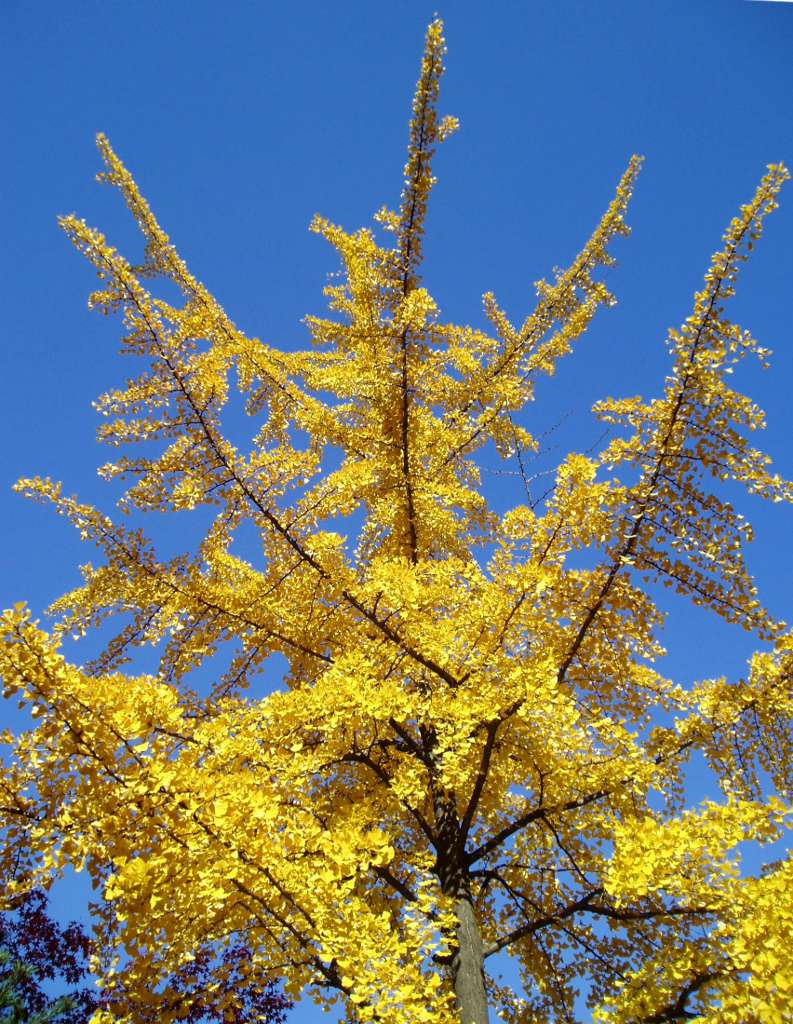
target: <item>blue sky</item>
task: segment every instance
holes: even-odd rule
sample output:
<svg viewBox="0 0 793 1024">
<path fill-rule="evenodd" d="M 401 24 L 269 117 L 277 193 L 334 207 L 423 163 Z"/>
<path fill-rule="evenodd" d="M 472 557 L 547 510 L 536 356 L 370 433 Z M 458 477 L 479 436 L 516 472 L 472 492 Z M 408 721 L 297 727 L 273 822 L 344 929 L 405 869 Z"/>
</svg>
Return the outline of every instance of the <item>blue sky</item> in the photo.
<svg viewBox="0 0 793 1024">
<path fill-rule="evenodd" d="M 320 4 L 171 2 L 31 3 L 4 0 L 0 14 L 6 155 L 1 167 L 3 332 L 0 412 L 5 440 L 0 459 L 0 604 L 26 599 L 37 613 L 76 580 L 75 566 L 89 557 L 62 520 L 10 493 L 16 478 L 40 472 L 63 480 L 66 490 L 109 506 L 109 496 L 93 471 L 107 456 L 95 443 L 92 399 L 132 371 L 117 356 L 118 324 L 87 313 L 92 273 L 57 230 L 55 215 L 74 211 L 103 229 L 124 251 L 135 252 L 136 236 L 118 196 L 92 182 L 99 165 L 92 138 L 103 130 L 131 170 L 182 254 L 243 330 L 289 348 L 306 342 L 301 316 L 323 311 L 321 288 L 336 265 L 330 250 L 306 229 L 314 211 L 351 228 L 368 223 L 377 207 L 398 202 L 409 108 L 424 30 L 439 2 Z M 524 2 L 487 4 L 454 1 L 441 5 L 449 48 L 440 108 L 461 118 L 462 129 L 437 158 L 438 184 L 428 220 L 426 281 L 448 319 L 480 323 L 482 291 L 492 289 L 512 317 L 520 320 L 532 303 L 532 282 L 572 258 L 590 234 L 632 152 L 647 158 L 628 217 L 634 234 L 615 249 L 621 264 L 607 279 L 620 304 L 604 314 L 539 398 L 527 421 L 537 430 L 565 416 L 547 464 L 570 448 L 585 449 L 598 435 L 588 407 L 605 394 L 658 393 L 666 370 L 665 330 L 684 319 L 721 232 L 771 161 L 793 162 L 793 4 L 714 0 L 678 2 Z M 793 188 L 789 185 L 759 247 L 742 275 L 731 315 L 776 352 L 770 372 L 747 372 L 741 383 L 769 412 L 766 444 L 780 473 L 793 477 L 790 400 L 793 371 Z M 751 643 L 685 606 L 671 610 L 669 670 L 684 680 L 740 671 Z M 793 618 L 793 511 L 747 503 L 758 534 L 749 559 L 772 611 Z M 76 888 L 61 898 L 63 908 L 80 906 Z M 510 478 L 498 478 L 506 504 Z"/>
</svg>

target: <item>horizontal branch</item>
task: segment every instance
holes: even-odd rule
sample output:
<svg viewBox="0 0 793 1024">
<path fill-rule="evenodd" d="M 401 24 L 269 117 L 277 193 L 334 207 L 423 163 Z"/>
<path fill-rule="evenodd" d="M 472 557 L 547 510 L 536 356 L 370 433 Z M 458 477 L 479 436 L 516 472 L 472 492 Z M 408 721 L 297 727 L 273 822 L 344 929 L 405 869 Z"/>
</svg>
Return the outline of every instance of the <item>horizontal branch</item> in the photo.
<svg viewBox="0 0 793 1024">
<path fill-rule="evenodd" d="M 609 794 L 610 790 L 599 790 L 584 797 L 571 800 L 555 806 L 536 806 L 504 827 L 488 840 L 466 856 L 466 863 L 470 865 L 481 859 L 500 846 L 508 839 L 522 828 L 534 821 L 556 814 L 565 812 L 583 807 Z"/>
<path fill-rule="evenodd" d="M 552 913 L 525 923 L 499 939 L 485 947 L 484 956 L 488 957 L 498 952 L 502 949 L 540 930 L 563 920 L 579 912 L 586 910 L 591 900 L 603 893 L 601 887 L 592 890 L 572 903 Z"/>
</svg>

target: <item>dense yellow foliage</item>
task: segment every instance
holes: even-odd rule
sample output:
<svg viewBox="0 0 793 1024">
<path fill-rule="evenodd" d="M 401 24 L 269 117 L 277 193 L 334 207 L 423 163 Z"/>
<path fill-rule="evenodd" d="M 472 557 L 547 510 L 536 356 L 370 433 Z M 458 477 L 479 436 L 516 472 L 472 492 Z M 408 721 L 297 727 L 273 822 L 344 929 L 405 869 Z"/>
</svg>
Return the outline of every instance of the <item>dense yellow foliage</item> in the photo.
<svg viewBox="0 0 793 1024">
<path fill-rule="evenodd" d="M 120 190 L 146 239 L 144 264 L 132 265 L 95 230 L 71 215 L 61 225 L 101 278 L 90 304 L 124 319 L 124 350 L 139 361 L 139 375 L 99 398 L 100 438 L 121 453 L 101 473 L 126 482 L 121 513 L 202 511 L 207 527 L 198 549 L 165 559 L 145 534 L 67 496 L 49 479 L 22 480 L 19 490 L 55 505 L 101 553 L 100 564 L 83 566 L 84 584 L 56 602 L 57 626 L 48 636 L 20 605 L 3 616 L 0 667 L 7 692 L 23 699 L 40 724 L 16 739 L 2 778 L 3 869 L 11 891 L 72 864 L 91 873 L 100 899 L 98 972 L 135 998 L 107 1018 L 135 1020 L 135 1000 L 170 1021 L 179 1014 L 158 983 L 204 944 L 246 940 L 257 966 L 326 1004 L 341 1000 L 351 1021 L 480 1021 L 459 979 L 505 949 L 521 967 L 522 993 L 487 980 L 489 1004 L 514 1022 L 570 1020 L 578 976 L 589 979 L 597 1021 L 674 1021 L 694 1012 L 704 1024 L 783 1023 L 793 1002 L 793 880 L 790 860 L 775 863 L 758 879 L 739 875 L 736 848 L 744 840 L 773 843 L 790 827 L 792 637 L 762 606 L 742 557 L 750 527 L 722 495 L 727 480 L 770 500 L 791 502 L 793 491 L 747 437 L 764 423 L 761 410 L 729 384 L 736 362 L 765 352 L 722 313 L 740 268 L 788 172 L 774 164 L 729 226 L 684 325 L 669 333 L 671 369 L 658 399 L 608 399 L 596 407 L 615 437 L 599 455 L 568 455 L 544 504 L 495 514 L 481 488 L 480 463 L 486 445 L 521 461 L 538 445 L 517 415 L 611 296 L 596 274 L 611 263 L 609 242 L 627 232 L 624 216 L 640 164 L 633 158 L 591 239 L 568 269 L 537 285 L 537 304 L 521 325 L 512 325 L 489 293 L 483 301 L 491 332 L 445 323 L 418 275 L 434 150 L 457 124 L 436 114 L 444 45 L 438 22 L 430 26 L 414 103 L 401 206 L 376 215 L 388 244 L 373 230 L 350 233 L 318 216 L 312 224 L 342 258 L 343 280 L 327 289 L 331 315 L 308 318 L 312 349 L 284 353 L 240 332 L 178 255 L 105 137 L 98 137 L 107 181 Z M 711 680 L 687 690 L 660 675 L 656 580 L 755 635 L 762 646 L 743 681 Z M 59 653 L 59 638 L 108 624 L 117 624 L 103 654 L 91 665 L 71 666 Z M 694 750 L 706 757 L 722 796 L 684 808 L 681 777 Z M 259 428 L 250 452 L 241 451 L 224 435 L 223 414 L 236 384 Z M 125 675 L 121 668 L 141 646 L 153 652 L 152 675 Z M 254 528 L 261 550 L 250 561 L 239 556 L 238 530 Z M 176 286 L 180 301 L 157 298 L 149 282 L 161 278 Z M 274 652 L 289 662 L 284 681 L 266 663 Z"/>
</svg>

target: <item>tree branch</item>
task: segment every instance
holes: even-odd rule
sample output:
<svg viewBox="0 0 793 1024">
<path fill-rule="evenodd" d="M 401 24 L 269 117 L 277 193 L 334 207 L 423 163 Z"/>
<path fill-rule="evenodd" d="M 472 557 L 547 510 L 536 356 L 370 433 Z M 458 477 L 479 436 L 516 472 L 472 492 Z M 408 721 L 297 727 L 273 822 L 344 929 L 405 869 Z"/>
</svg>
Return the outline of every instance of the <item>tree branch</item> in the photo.
<svg viewBox="0 0 793 1024">
<path fill-rule="evenodd" d="M 592 890 L 572 903 L 555 912 L 525 923 L 486 947 L 484 956 L 488 957 L 517 941 L 586 909 L 591 900 L 604 892 L 600 887 Z"/>
<path fill-rule="evenodd" d="M 607 795 L 611 790 L 599 790 L 584 797 L 571 800 L 555 806 L 537 806 L 505 826 L 488 840 L 466 856 L 466 861 L 469 865 L 474 863 L 500 846 L 509 838 L 521 829 L 532 822 L 549 815 L 561 813 L 583 807 Z"/>
<path fill-rule="evenodd" d="M 479 802 L 488 774 L 489 766 L 498 728 L 500 724 L 500 718 L 488 723 L 486 738 L 478 772 L 468 804 L 459 827 L 458 840 L 459 849 L 464 849 L 465 842 Z"/>
</svg>

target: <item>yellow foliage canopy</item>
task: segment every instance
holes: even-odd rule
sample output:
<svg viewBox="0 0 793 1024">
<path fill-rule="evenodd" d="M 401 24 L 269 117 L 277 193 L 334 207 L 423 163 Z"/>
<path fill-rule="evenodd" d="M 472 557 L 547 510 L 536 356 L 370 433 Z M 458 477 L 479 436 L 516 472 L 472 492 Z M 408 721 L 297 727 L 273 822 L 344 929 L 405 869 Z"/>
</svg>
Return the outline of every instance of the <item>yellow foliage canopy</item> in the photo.
<svg viewBox="0 0 793 1024">
<path fill-rule="evenodd" d="M 607 399 L 595 408 L 616 432 L 602 453 L 566 457 L 544 504 L 495 513 L 479 480 L 484 447 L 521 460 L 537 443 L 520 418 L 540 374 L 549 374 L 611 296 L 598 277 L 624 219 L 641 161 L 632 159 L 592 237 L 569 267 L 537 285 L 537 303 L 521 325 L 511 324 L 490 293 L 483 298 L 491 332 L 445 323 L 418 274 L 434 151 L 457 124 L 436 114 L 444 48 L 441 24 L 429 28 L 413 107 L 402 204 L 375 217 L 389 244 L 372 229 L 350 233 L 318 216 L 312 226 L 342 258 L 343 282 L 327 288 L 331 315 L 307 318 L 312 349 L 285 353 L 241 332 L 180 258 L 106 138 L 98 137 L 106 181 L 119 189 L 146 239 L 145 260 L 134 266 L 82 220 L 65 216 L 61 226 L 100 276 L 91 306 L 123 317 L 123 348 L 140 366 L 137 376 L 99 398 L 100 438 L 121 453 L 101 471 L 125 482 L 122 513 L 202 511 L 207 528 L 196 550 L 165 559 L 141 529 L 124 526 L 43 478 L 20 481 L 20 491 L 53 504 L 101 553 L 100 565 L 83 567 L 84 584 L 56 601 L 57 626 L 48 636 L 21 605 L 3 615 L 0 667 L 7 692 L 23 699 L 40 724 L 16 739 L 2 776 L 3 871 L 10 891 L 53 876 L 69 863 L 90 872 L 100 892 L 98 973 L 125 994 L 106 1019 L 178 1018 L 158 984 L 207 943 L 247 942 L 257 978 L 270 973 L 326 1005 L 341 1000 L 351 1021 L 481 1024 L 490 1005 L 515 1023 L 571 1019 L 577 978 L 586 977 L 598 1021 L 782 1022 L 793 997 L 793 914 L 789 860 L 749 880 L 737 873 L 736 844 L 777 841 L 790 824 L 793 637 L 762 605 L 742 557 L 750 528 L 719 490 L 729 480 L 770 501 L 791 502 L 793 491 L 748 439 L 764 423 L 761 409 L 730 385 L 732 370 L 747 355 L 766 356 L 749 333 L 722 315 L 741 266 L 788 173 L 771 165 L 752 198 L 731 221 L 683 326 L 669 333 L 671 368 L 659 398 Z M 764 645 L 741 682 L 712 679 L 687 690 L 659 674 L 657 581 L 755 635 Z M 708 760 L 722 797 L 685 809 L 681 794 L 685 764 L 695 750 Z M 102 655 L 88 666 L 70 665 L 59 653 L 59 638 L 118 624 Z M 241 451 L 224 434 L 223 415 L 235 383 L 259 429 L 250 451 Z M 512 991 L 486 975 L 488 958 L 504 949 L 519 965 L 524 990 Z M 287 658 L 287 678 L 268 696 L 246 694 L 274 652 Z M 151 676 L 124 675 L 122 667 L 140 646 L 154 651 Z M 243 560 L 234 542 L 241 528 L 257 532 L 259 556 Z M 175 285 L 182 299 L 166 302 L 152 288 L 158 278 Z M 189 686 L 198 668 L 213 681 L 208 695 Z M 355 543 L 334 530 L 346 518 Z"/>
</svg>

